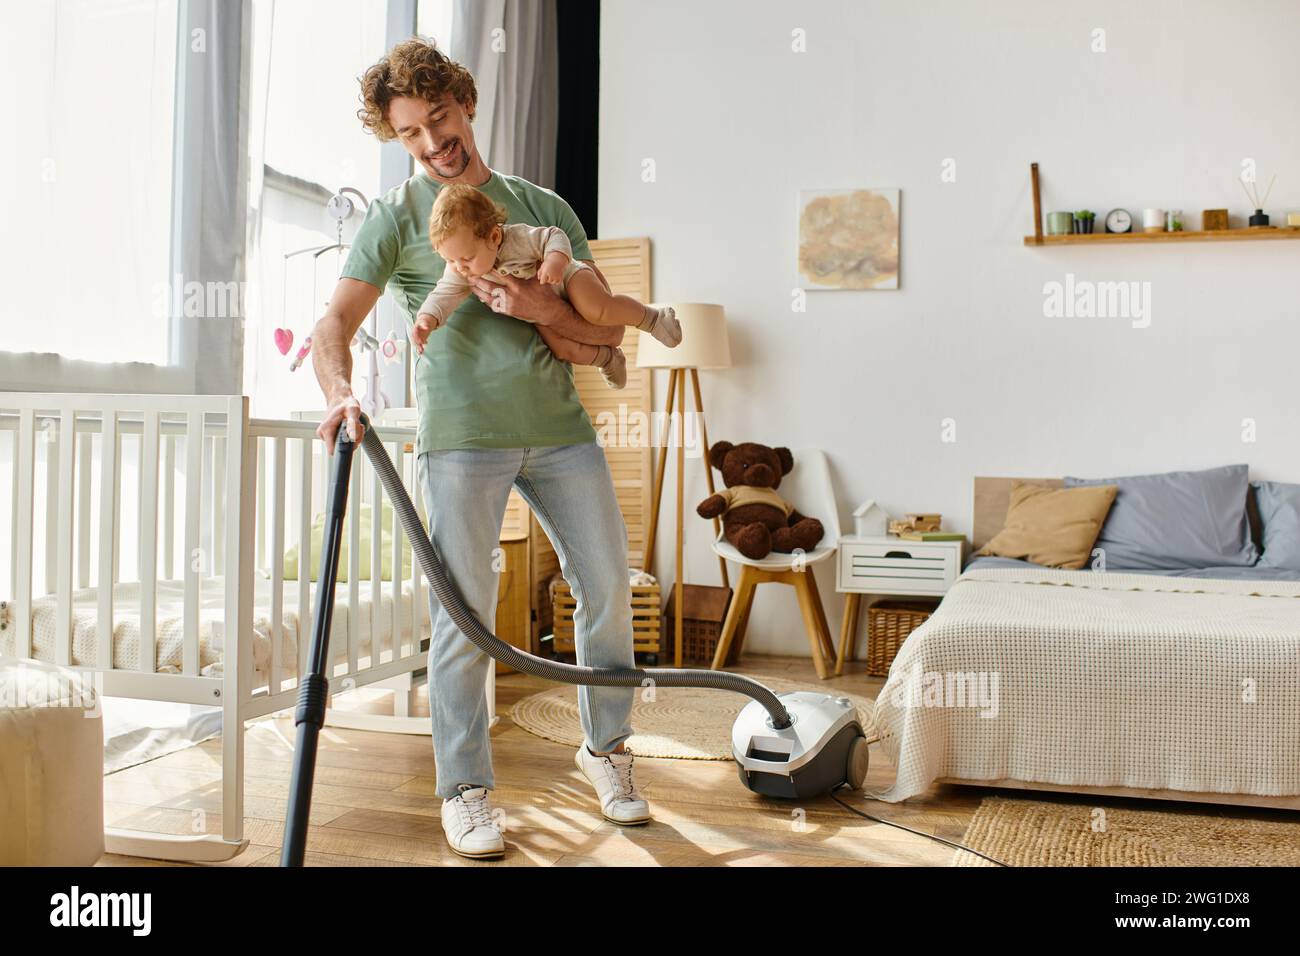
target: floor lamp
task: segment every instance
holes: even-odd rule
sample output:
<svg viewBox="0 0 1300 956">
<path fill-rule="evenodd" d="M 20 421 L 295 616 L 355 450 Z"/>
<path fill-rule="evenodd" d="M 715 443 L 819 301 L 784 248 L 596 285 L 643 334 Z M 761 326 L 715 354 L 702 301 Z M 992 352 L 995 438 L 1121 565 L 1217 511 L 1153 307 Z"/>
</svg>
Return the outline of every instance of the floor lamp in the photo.
<svg viewBox="0 0 1300 956">
<path fill-rule="evenodd" d="M 704 465 L 709 495 L 716 491 L 707 455 L 709 445 L 697 370 L 731 367 L 725 312 L 721 304 L 673 303 L 682 331 L 682 343 L 670 350 L 644 332 L 640 333 L 636 361 L 638 368 L 669 370 L 664 419 L 657 446 L 659 450 L 653 490 L 653 501 L 644 555 L 643 569 L 650 573 L 653 566 L 657 529 L 667 461 L 669 456 L 669 438 L 675 434 L 676 482 L 676 576 L 674 585 L 675 627 L 674 666 L 682 667 L 683 595 L 684 492 L 686 381 L 689 373 L 704 449 Z M 723 586 L 730 586 L 725 560 L 719 557 Z M 713 520 L 715 535 L 720 532 L 720 520 Z"/>
</svg>

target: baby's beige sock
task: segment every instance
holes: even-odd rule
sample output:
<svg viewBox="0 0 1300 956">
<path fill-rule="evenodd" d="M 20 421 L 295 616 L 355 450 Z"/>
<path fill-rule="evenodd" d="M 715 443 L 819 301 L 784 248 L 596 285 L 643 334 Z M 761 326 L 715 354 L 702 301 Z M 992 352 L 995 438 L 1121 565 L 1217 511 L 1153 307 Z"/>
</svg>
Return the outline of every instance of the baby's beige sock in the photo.
<svg viewBox="0 0 1300 956">
<path fill-rule="evenodd" d="M 613 389 L 621 389 L 625 387 L 627 380 L 626 361 L 625 356 L 621 348 L 606 346 L 597 346 L 597 358 L 592 364 L 599 369 L 606 384 Z"/>
<path fill-rule="evenodd" d="M 675 311 L 671 306 L 658 309 L 645 305 L 645 316 L 637 328 L 647 332 L 666 346 L 672 348 L 681 343 L 682 335 L 680 324 L 675 316 Z"/>
</svg>

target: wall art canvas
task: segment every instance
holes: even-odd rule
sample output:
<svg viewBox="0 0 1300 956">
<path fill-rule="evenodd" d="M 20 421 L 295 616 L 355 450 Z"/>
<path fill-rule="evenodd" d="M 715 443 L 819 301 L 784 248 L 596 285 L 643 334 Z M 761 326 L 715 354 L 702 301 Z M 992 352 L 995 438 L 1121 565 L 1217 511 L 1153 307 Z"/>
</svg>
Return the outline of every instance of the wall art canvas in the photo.
<svg viewBox="0 0 1300 956">
<path fill-rule="evenodd" d="M 797 270 L 801 288 L 812 290 L 899 289 L 899 189 L 865 188 L 849 190 L 801 190 L 798 195 L 798 237 Z"/>
</svg>

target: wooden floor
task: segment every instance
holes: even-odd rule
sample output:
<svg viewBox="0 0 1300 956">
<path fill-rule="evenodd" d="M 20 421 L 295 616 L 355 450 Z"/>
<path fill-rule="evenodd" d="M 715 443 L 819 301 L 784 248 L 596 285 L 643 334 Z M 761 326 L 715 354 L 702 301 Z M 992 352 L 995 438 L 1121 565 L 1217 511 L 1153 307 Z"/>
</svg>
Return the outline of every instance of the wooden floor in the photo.
<svg viewBox="0 0 1300 956">
<path fill-rule="evenodd" d="M 574 748 L 538 738 L 514 725 L 508 713 L 517 700 L 553 684 L 512 673 L 498 678 L 497 708 L 501 719 L 492 734 L 496 784 L 493 805 L 503 811 L 507 853 L 502 861 L 469 862 L 448 850 L 439 822 L 440 800 L 434 793 L 434 764 L 429 737 L 324 729 L 320 743 L 307 856 L 308 865 L 385 866 L 389 865 L 542 866 L 552 865 L 725 866 L 788 865 L 949 865 L 954 851 L 930 840 L 857 817 L 826 797 L 797 804 L 758 797 L 741 786 L 733 762 L 640 758 L 637 762 L 637 782 L 651 805 L 654 820 L 645 826 L 626 829 L 602 820 L 592 789 L 573 764 Z M 105 777 L 105 825 L 179 833 L 220 832 L 220 738 Z M 251 845 L 225 867 L 277 865 L 289 784 L 294 730 L 290 716 L 250 723 L 246 736 L 245 835 Z M 905 805 L 874 803 L 847 791 L 840 796 L 872 814 L 959 842 L 985 792 L 966 787 L 938 787 Z M 758 677 L 771 676 L 803 681 L 811 688 L 840 688 L 874 698 L 883 681 L 859 673 L 821 682 L 806 659 L 747 656 L 737 670 Z M 893 771 L 877 747 L 873 747 L 869 787 L 892 780 Z M 99 865 L 166 865 L 135 858 L 107 855 Z"/>
</svg>

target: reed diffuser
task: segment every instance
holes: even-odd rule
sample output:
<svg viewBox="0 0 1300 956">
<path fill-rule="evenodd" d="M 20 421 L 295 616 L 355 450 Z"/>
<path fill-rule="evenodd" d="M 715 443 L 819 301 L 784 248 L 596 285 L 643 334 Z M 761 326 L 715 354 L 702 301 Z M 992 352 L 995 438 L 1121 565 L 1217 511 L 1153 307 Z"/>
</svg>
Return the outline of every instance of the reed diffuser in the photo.
<svg viewBox="0 0 1300 956">
<path fill-rule="evenodd" d="M 1253 180 L 1248 184 L 1245 180 L 1240 180 L 1243 189 L 1254 208 L 1254 214 L 1249 218 L 1248 225 L 1252 227 L 1269 227 L 1269 216 L 1262 211 L 1268 199 L 1276 179 L 1276 173 L 1271 178 L 1262 200 L 1259 197 L 1257 185 Z"/>
</svg>

